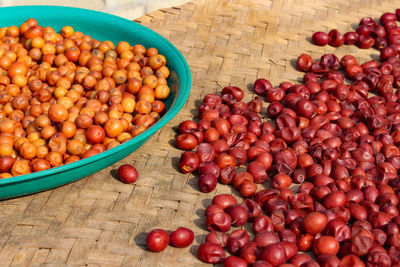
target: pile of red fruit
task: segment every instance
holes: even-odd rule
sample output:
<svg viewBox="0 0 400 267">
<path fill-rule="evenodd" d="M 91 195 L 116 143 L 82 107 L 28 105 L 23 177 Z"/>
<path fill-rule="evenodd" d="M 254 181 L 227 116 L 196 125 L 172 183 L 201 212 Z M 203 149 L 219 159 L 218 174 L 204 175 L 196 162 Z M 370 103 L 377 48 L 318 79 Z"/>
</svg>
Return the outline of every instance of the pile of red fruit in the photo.
<svg viewBox="0 0 400 267">
<path fill-rule="evenodd" d="M 400 165 L 400 28 L 396 24 L 396 17 L 400 20 L 400 9 L 395 14 L 388 13 L 382 14 L 380 26 L 370 18 L 363 18 L 356 33 L 347 33 L 344 37 L 335 30 L 326 35 L 319 33 L 314 34 L 313 41 L 319 45 L 330 44 L 334 46 L 356 43 L 363 49 L 375 45 L 380 51 L 380 62 L 373 60 L 360 65 L 354 56 L 346 55 L 340 60 L 333 54 L 323 55 L 316 63 L 311 56 L 304 54 L 297 59 L 298 69 L 305 72 L 303 84 L 282 83 L 276 88 L 266 79 L 258 79 L 254 84 L 255 93 L 265 97 L 269 104 L 267 114 L 263 114 L 263 101 L 257 97 L 248 103 L 242 101 L 244 93 L 240 88 L 229 86 L 222 90 L 221 95 L 207 94 L 199 108 L 200 119 L 197 123 L 191 120 L 182 122 L 179 126 L 179 134 L 176 139 L 177 146 L 185 151 L 180 160 L 180 170 L 185 173 L 197 171 L 199 188 L 203 192 L 210 192 L 215 189 L 218 180 L 221 184 L 233 184 L 245 200 L 239 204 L 234 196 L 226 194 L 215 196 L 206 210 L 206 227 L 210 232 L 198 250 L 199 259 L 207 263 L 222 263 L 226 266 L 282 266 L 308 267 L 313 266 L 382 266 L 400 266 L 400 218 L 399 214 L 400 180 L 398 173 Z M 257 191 L 257 184 L 265 184 L 265 189 Z M 266 120 L 267 116 L 275 120 L 274 126 Z M 292 191 L 294 183 L 300 186 Z M 238 227 L 228 235 L 232 227 Z M 226 250 L 232 255 L 226 258 Z M 252 227 L 243 227 L 249 223 Z"/>
<path fill-rule="evenodd" d="M 400 29 L 396 23 L 396 19 L 400 21 L 400 9 L 397 9 L 395 13 L 384 13 L 380 18 L 380 25 L 374 21 L 371 17 L 366 17 L 361 20 L 358 27 L 355 32 L 348 32 L 343 35 L 336 29 L 333 29 L 327 34 L 321 31 L 313 33 L 312 40 L 315 45 L 321 46 L 330 45 L 334 47 L 338 47 L 344 45 L 357 45 L 359 48 L 366 49 L 373 47 L 379 50 L 382 50 L 391 45 L 396 44 L 400 44 Z"/>
</svg>

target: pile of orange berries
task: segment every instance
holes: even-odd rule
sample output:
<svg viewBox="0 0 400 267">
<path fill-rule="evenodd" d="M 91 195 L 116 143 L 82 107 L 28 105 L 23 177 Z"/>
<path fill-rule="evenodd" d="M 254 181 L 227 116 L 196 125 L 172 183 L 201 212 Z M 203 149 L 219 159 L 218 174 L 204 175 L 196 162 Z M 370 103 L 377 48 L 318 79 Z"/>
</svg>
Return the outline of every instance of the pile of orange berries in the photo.
<svg viewBox="0 0 400 267">
<path fill-rule="evenodd" d="M 44 170 L 83 159 L 112 148 L 138 135 L 156 122 L 165 111 L 165 105 L 163 101 L 169 97 L 170 89 L 167 82 L 170 72 L 166 64 L 166 58 L 155 48 L 146 48 L 139 44 L 131 45 L 124 40 L 115 45 L 110 41 L 99 41 L 68 26 L 63 27 L 59 34 L 52 27 L 41 27 L 35 19 L 31 18 L 19 26 L 4 27 L 0 29 L 0 178 L 6 178 Z"/>
</svg>

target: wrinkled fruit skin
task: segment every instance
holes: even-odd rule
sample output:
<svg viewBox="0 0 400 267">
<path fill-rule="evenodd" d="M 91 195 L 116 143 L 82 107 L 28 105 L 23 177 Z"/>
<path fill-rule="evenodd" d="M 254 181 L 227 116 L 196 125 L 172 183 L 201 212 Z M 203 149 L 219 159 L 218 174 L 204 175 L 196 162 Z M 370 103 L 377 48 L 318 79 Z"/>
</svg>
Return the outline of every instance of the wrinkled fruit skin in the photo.
<svg viewBox="0 0 400 267">
<path fill-rule="evenodd" d="M 200 245 L 198 249 L 198 256 L 200 260 L 206 263 L 217 264 L 217 263 L 221 263 L 225 260 L 226 256 L 226 254 L 223 248 L 213 243 L 205 243 L 201 245 Z"/>
</svg>

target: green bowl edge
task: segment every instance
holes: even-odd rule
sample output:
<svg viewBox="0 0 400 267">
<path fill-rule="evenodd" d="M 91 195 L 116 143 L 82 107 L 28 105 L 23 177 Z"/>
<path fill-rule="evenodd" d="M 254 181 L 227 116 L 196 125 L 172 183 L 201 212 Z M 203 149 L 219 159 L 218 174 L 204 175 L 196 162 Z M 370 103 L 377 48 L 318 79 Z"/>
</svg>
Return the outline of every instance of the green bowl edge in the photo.
<svg viewBox="0 0 400 267">
<path fill-rule="evenodd" d="M 132 23 L 132 27 L 136 27 L 145 32 L 154 36 L 158 43 L 163 43 L 168 46 L 170 51 L 181 61 L 181 65 L 174 66 L 186 75 L 182 76 L 179 76 L 179 88 L 177 95 L 168 111 L 164 114 L 160 120 L 144 132 L 128 141 L 114 148 L 94 156 L 69 164 L 43 171 L 29 174 L 0 180 L 0 187 L 13 184 L 17 184 L 36 179 L 47 178 L 52 175 L 59 174 L 65 171 L 82 167 L 88 164 L 110 156 L 122 150 L 133 146 L 137 143 L 143 143 L 148 140 L 151 136 L 171 120 L 182 108 L 188 98 L 191 87 L 191 75 L 189 67 L 185 59 L 176 47 L 165 38 L 156 32 L 138 23 L 110 14 L 92 10 L 80 8 L 59 6 L 41 5 L 33 5 L 29 6 L 17 6 L 0 8 L 0 13 L 3 11 L 18 12 L 18 9 L 39 9 L 42 13 L 49 9 L 54 9 L 64 10 L 68 12 L 72 11 L 77 12 L 83 12 L 98 16 L 104 16 L 121 23 Z M 72 179 L 60 185 L 66 184 L 77 180 L 84 177 L 77 177 L 79 178 Z M 24 194 L 35 193 L 33 192 L 28 192 Z M 130 152 L 133 152 L 136 148 Z"/>
</svg>

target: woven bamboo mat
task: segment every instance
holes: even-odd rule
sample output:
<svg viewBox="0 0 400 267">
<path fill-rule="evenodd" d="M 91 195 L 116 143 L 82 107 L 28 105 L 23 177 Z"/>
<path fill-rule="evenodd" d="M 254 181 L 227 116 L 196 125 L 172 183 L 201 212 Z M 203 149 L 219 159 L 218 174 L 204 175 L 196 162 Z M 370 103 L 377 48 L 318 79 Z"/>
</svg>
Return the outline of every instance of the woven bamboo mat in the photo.
<svg viewBox="0 0 400 267">
<path fill-rule="evenodd" d="M 181 112 L 142 147 L 120 162 L 82 180 L 56 189 L 33 195 L 0 202 L 0 266 L 18 265 L 23 266 L 43 265 L 50 266 L 205 266 L 195 257 L 198 245 L 205 237 L 203 210 L 215 194 L 232 192 L 230 187 L 220 185 L 210 194 L 204 194 L 197 191 L 196 180 L 192 175 L 182 175 L 176 168 L 181 152 L 174 147 L 175 126 L 182 121 L 196 115 L 196 106 L 206 93 L 217 92 L 225 85 L 236 85 L 246 90 L 246 101 L 252 99 L 251 85 L 257 77 L 265 77 L 275 85 L 285 80 L 296 82 L 302 74 L 294 69 L 294 63 L 298 55 L 306 51 L 318 59 L 323 53 L 334 52 L 339 56 L 349 53 L 358 55 L 360 63 L 378 55 L 375 50 L 360 50 L 353 46 L 336 49 L 328 46 L 323 48 L 314 46 L 310 43 L 310 36 L 314 31 L 338 28 L 341 32 L 350 31 L 363 16 L 379 17 L 381 13 L 389 11 L 394 12 L 397 0 L 307 0 L 196 0 L 183 6 L 154 12 L 139 18 L 139 22 L 165 36 L 181 51 L 188 61 L 192 73 L 193 85 L 189 98 Z M 195 231 L 196 238 L 192 247 L 185 249 L 167 248 L 163 253 L 152 253 L 145 250 L 145 234 L 157 226 L 172 231 L 181 225 Z M 133 185 L 122 184 L 110 174 L 122 163 L 134 163 L 140 173 L 140 179 Z"/>
</svg>

